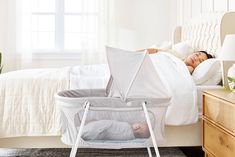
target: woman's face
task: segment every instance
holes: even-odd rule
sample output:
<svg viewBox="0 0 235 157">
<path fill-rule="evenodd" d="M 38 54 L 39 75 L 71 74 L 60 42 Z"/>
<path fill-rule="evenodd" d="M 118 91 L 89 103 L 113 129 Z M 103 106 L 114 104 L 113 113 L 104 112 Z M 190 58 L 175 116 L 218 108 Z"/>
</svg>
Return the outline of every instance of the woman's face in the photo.
<svg viewBox="0 0 235 157">
<path fill-rule="evenodd" d="M 185 60 L 186 65 L 191 66 L 191 67 L 195 68 L 202 62 L 208 59 L 206 54 L 201 52 L 196 52 L 188 56 Z"/>
</svg>

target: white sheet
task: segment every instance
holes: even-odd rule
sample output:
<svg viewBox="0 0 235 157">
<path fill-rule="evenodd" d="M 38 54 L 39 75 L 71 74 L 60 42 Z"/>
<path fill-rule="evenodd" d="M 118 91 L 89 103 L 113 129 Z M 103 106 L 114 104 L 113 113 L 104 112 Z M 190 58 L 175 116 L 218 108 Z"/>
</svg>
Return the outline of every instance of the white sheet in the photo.
<svg viewBox="0 0 235 157">
<path fill-rule="evenodd" d="M 155 54 L 150 55 L 153 63 L 155 67 L 159 74 L 163 76 L 167 83 L 169 90 L 170 88 L 172 98 L 166 114 L 166 124 L 171 125 L 180 125 L 191 124 L 197 122 L 198 118 L 197 95 L 196 87 L 194 82 L 184 62 L 170 54 L 164 52 L 160 52 Z"/>
<path fill-rule="evenodd" d="M 108 80 L 110 76 L 109 69 L 107 64 L 102 64 L 98 65 L 92 65 L 80 66 L 76 66 L 72 67 L 69 76 L 70 74 L 70 89 L 82 89 L 101 88 L 105 88 L 107 84 Z"/>
<path fill-rule="evenodd" d="M 202 113 L 203 96 L 203 91 L 213 89 L 223 89 L 223 87 L 219 85 L 211 86 L 207 85 L 204 85 L 200 86 L 196 86 L 197 90 L 197 101 L 199 113 L 199 117 L 201 117 Z"/>
</svg>

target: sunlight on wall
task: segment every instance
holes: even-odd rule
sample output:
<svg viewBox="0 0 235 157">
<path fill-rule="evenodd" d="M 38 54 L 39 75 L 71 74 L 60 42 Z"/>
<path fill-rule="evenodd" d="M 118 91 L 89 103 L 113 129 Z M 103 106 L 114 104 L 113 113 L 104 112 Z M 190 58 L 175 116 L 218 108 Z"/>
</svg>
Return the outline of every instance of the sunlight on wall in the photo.
<svg viewBox="0 0 235 157">
<path fill-rule="evenodd" d="M 170 28 L 171 20 L 171 14 L 169 2 L 168 0 L 160 1 L 150 0 L 146 1 L 140 0 L 120 0 L 116 1 L 114 0 L 110 0 L 110 13 L 111 11 L 110 19 L 109 28 L 110 26 L 109 35 L 109 39 L 108 41 L 110 45 L 115 45 L 113 46 L 122 48 L 131 49 L 139 49 L 143 48 L 148 47 L 156 43 L 162 42 L 171 40 L 171 32 Z"/>
<path fill-rule="evenodd" d="M 177 16 L 178 21 L 178 25 L 184 24 L 185 23 L 192 18 L 201 14 L 201 13 L 216 12 L 235 11 L 235 1 L 233 0 L 176 0 L 179 5 L 177 5 L 177 10 L 181 10 L 182 14 L 180 15 L 179 13 Z"/>
<path fill-rule="evenodd" d="M 175 19 L 174 7 L 173 9 L 170 0 L 145 0 L 147 1 L 139 0 L 109 0 L 108 11 L 108 26 L 107 45 L 121 48 L 125 49 L 129 49 L 133 50 L 145 48 L 157 43 L 159 44 L 165 41 L 169 41 L 172 37 L 171 35 L 173 30 L 172 30 L 175 25 Z M 71 58 L 61 59 L 36 59 L 31 63 L 24 66 L 21 65 L 21 59 L 18 54 L 17 56 L 15 43 L 16 39 L 15 32 L 13 31 L 15 26 L 15 15 L 14 6 L 15 0 L 1 0 L 0 3 L 0 49 L 4 54 L 5 59 L 4 60 L 7 64 L 4 65 L 4 71 L 16 70 L 21 68 L 25 68 L 56 67 L 66 66 L 79 64 L 83 64 L 83 61 L 75 60 L 71 60 Z"/>
</svg>

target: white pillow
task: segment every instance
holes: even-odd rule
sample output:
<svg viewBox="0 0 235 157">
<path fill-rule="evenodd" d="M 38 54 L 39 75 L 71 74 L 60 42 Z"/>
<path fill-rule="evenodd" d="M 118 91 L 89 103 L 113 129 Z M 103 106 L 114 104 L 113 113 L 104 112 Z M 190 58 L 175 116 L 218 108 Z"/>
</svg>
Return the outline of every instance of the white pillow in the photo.
<svg viewBox="0 0 235 157">
<path fill-rule="evenodd" d="M 177 53 L 181 56 L 183 56 L 183 58 L 187 58 L 186 57 L 194 52 L 193 48 L 191 47 L 188 41 L 184 41 L 173 45 L 172 48 L 172 50 L 176 51 L 176 53 Z"/>
<path fill-rule="evenodd" d="M 221 81 L 222 75 L 220 63 L 220 61 L 216 59 L 208 59 L 204 61 L 196 67 L 192 74 L 192 76 L 197 86 L 198 85 L 216 85 Z"/>
</svg>

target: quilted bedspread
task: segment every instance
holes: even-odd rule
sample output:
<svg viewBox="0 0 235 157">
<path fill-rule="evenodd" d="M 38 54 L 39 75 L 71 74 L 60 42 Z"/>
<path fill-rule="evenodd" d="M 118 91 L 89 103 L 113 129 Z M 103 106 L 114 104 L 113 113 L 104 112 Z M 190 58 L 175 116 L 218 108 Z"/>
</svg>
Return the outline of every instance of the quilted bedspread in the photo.
<svg viewBox="0 0 235 157">
<path fill-rule="evenodd" d="M 1 75 L 0 80 L 0 138 L 3 137 L 29 136 L 52 135 L 58 135 L 60 132 L 60 113 L 55 106 L 54 95 L 57 92 L 64 89 L 68 89 L 69 85 L 69 75 L 70 67 L 55 69 L 38 69 L 20 70 L 3 74 Z"/>
</svg>

